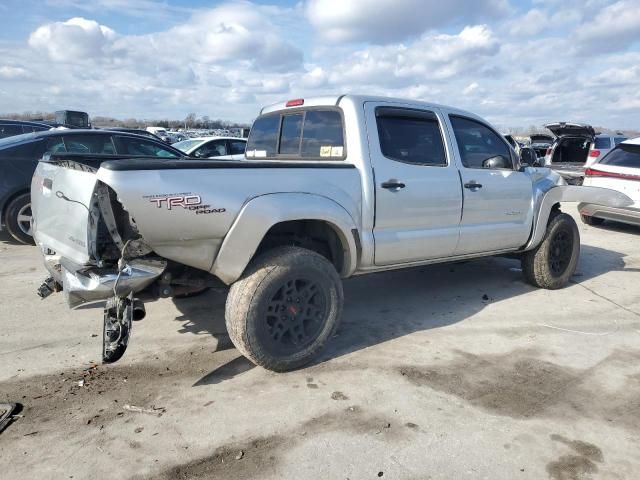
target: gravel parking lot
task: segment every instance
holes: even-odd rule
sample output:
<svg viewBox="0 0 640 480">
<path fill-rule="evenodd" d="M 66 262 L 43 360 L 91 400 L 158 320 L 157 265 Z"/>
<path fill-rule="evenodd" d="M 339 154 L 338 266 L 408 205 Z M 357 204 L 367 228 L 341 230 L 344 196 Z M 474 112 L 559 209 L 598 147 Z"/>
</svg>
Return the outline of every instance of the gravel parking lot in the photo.
<svg viewBox="0 0 640 480">
<path fill-rule="evenodd" d="M 450 479 L 457 478 L 574 480 L 591 478 L 620 479 L 640 476 L 640 228 L 610 224 L 597 228 L 580 225 L 583 244 L 578 272 L 570 286 L 560 291 L 536 290 L 523 282 L 518 261 L 498 258 L 359 277 L 345 282 L 345 311 L 343 325 L 318 363 L 293 373 L 277 374 L 252 366 L 230 345 L 223 323 L 224 294 L 212 292 L 190 299 L 163 300 L 148 305 L 146 319 L 135 324 L 129 350 L 117 365 L 94 365 L 100 359 L 102 309 L 68 311 L 60 294 L 41 302 L 34 292 L 45 275 L 37 249 L 0 240 L 1 315 L 0 350 L 0 399 L 24 404 L 21 416 L 0 435 L 0 476 L 5 479 L 46 478 L 199 478 Z M 124 405 L 156 409 L 157 415 L 127 410 Z M 575 214 L 575 204 L 563 209 Z"/>
</svg>

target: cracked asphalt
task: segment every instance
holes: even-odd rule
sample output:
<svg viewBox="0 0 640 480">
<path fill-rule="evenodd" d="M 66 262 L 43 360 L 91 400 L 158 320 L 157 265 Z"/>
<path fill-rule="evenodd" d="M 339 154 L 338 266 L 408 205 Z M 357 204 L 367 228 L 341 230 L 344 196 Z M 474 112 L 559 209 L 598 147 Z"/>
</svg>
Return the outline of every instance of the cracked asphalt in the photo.
<svg viewBox="0 0 640 480">
<path fill-rule="evenodd" d="M 579 223 L 583 243 L 578 270 L 569 287 L 559 291 L 537 290 L 524 283 L 517 260 L 496 258 L 359 277 L 345 282 L 345 310 L 341 329 L 317 363 L 295 372 L 276 374 L 248 364 L 229 343 L 223 320 L 224 294 L 211 292 L 189 299 L 161 300 L 147 305 L 147 319 L 134 324 L 130 347 L 121 361 L 109 366 L 100 363 L 101 308 L 67 309 L 60 294 L 41 301 L 34 292 L 45 275 L 36 247 L 17 245 L 0 236 L 0 400 L 22 403 L 20 415 L 0 436 L 0 476 L 4 479 L 121 478 L 144 479 L 302 479 L 563 479 L 640 479 L 640 228 L 613 224 L 592 228 Z M 142 407 L 146 412 L 133 411 L 124 405 Z M 575 204 L 563 209 L 575 215 Z"/>
</svg>

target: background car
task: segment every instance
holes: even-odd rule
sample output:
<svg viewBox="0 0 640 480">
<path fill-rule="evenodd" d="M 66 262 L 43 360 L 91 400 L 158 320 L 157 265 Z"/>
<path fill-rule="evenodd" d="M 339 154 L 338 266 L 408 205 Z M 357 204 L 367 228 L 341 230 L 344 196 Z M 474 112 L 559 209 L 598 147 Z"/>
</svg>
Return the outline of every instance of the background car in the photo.
<svg viewBox="0 0 640 480">
<path fill-rule="evenodd" d="M 27 121 L 13 120 L 7 119 L 9 120 L 0 120 L 0 139 L 22 134 L 48 130 L 52 128 L 52 126 L 44 123 Z"/>
<path fill-rule="evenodd" d="M 6 229 L 13 238 L 22 243 L 31 243 L 31 209 L 30 188 L 31 178 L 40 158 L 47 152 L 56 153 L 68 152 L 73 153 L 90 153 L 98 155 L 113 156 L 183 157 L 184 153 L 160 141 L 124 132 L 103 130 L 50 130 L 42 132 L 18 135 L 0 140 L 0 216 L 0 229 Z"/>
<path fill-rule="evenodd" d="M 531 134 L 530 137 L 530 145 L 535 151 L 537 158 L 544 158 L 548 149 L 550 148 L 554 141 L 554 137 L 550 135 L 544 134 Z"/>
<path fill-rule="evenodd" d="M 583 124 L 560 122 L 545 125 L 556 137 L 551 147 L 547 150 L 544 161 L 544 165 L 555 170 L 570 184 L 582 185 L 584 177 L 584 170 L 591 144 L 594 140 L 595 132 L 592 126 Z"/>
<path fill-rule="evenodd" d="M 579 204 L 578 208 L 583 222 L 589 225 L 601 225 L 606 219 L 640 226 L 640 137 L 634 139 L 625 141 L 614 147 L 608 154 L 585 170 L 584 185 L 613 189 L 625 194 L 633 200 L 634 204 L 628 207 L 620 208 L 608 207 L 592 204 Z"/>
<path fill-rule="evenodd" d="M 192 157 L 201 158 L 229 159 L 238 160 L 244 159 L 246 144 L 246 139 L 234 137 L 200 137 L 186 140 L 174 144 L 173 146 Z"/>
<path fill-rule="evenodd" d="M 587 167 L 595 163 L 609 152 L 617 145 L 628 139 L 623 134 L 620 133 L 616 134 L 597 134 L 594 138 L 594 140 L 591 144 L 588 154 L 588 158 L 585 166 Z"/>
<path fill-rule="evenodd" d="M 159 141 L 164 141 L 160 137 L 146 130 L 130 128 L 122 127 L 111 127 L 103 129 L 106 130 L 122 132 L 140 135 L 149 138 Z"/>
</svg>

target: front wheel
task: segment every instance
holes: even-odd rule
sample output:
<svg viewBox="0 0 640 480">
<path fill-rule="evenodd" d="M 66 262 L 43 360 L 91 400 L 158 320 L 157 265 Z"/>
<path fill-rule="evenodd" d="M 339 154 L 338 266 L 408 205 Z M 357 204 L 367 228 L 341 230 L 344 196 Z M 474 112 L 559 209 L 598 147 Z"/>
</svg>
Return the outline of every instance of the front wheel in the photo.
<svg viewBox="0 0 640 480">
<path fill-rule="evenodd" d="M 310 362 L 320 351 L 336 330 L 342 313 L 343 301 L 343 292 L 341 280 L 334 266 L 324 257 L 310 250 L 297 247 L 279 247 L 258 257 L 251 263 L 243 277 L 231 286 L 226 303 L 226 324 L 232 343 L 253 363 L 273 371 L 286 371 L 298 368 Z"/>
<path fill-rule="evenodd" d="M 545 236 L 540 245 L 533 250 L 526 252 L 522 259 L 522 267 L 525 278 L 532 285 L 547 289 L 558 289 L 564 287 L 569 281 L 575 272 L 579 256 L 580 240 L 578 228 L 573 218 L 569 215 L 558 212 L 552 214 L 553 216 L 549 222 Z"/>
<path fill-rule="evenodd" d="M 29 193 L 19 195 L 8 204 L 6 209 L 5 224 L 10 235 L 19 242 L 25 244 L 33 244 L 34 242 L 32 235 L 31 220 L 32 216 L 31 207 L 31 199 Z"/>
</svg>

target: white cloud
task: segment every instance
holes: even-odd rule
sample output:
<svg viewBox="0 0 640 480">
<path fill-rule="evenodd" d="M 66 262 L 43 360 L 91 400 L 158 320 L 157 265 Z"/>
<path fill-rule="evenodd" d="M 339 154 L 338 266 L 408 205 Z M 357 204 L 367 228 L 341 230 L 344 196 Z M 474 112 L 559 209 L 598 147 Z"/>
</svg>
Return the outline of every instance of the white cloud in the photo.
<svg viewBox="0 0 640 480">
<path fill-rule="evenodd" d="M 24 68 L 5 65 L 6 66 L 0 66 L 0 78 L 8 80 L 21 79 L 25 79 L 30 76 L 28 71 Z"/>
<path fill-rule="evenodd" d="M 28 41 L 30 46 L 46 52 L 52 60 L 61 61 L 85 61 L 89 58 L 101 57 L 106 54 L 108 49 L 116 37 L 115 31 L 94 21 L 80 17 L 76 17 L 64 22 L 58 22 L 46 24 L 35 30 L 30 36 Z"/>
<path fill-rule="evenodd" d="M 322 38 L 331 42 L 367 41 L 380 44 L 412 37 L 432 29 L 439 29 L 452 25 L 464 25 L 483 19 L 496 18 L 503 15 L 509 10 L 507 0 L 447 0 L 306 0 L 305 9 L 308 20 Z"/>
<path fill-rule="evenodd" d="M 577 30 L 576 37 L 578 44 L 578 51 L 582 53 L 597 53 L 617 51 L 626 48 L 635 43 L 640 42 L 640 3 L 636 0 L 623 0 L 603 8 L 586 23 Z"/>
<path fill-rule="evenodd" d="M 435 35 L 424 35 L 415 42 L 408 45 L 400 44 L 372 47 L 356 52 L 350 57 L 333 68 L 330 79 L 333 84 L 343 84 L 401 86 L 445 80 L 470 70 L 477 69 L 486 59 L 498 53 L 499 45 L 491 30 L 485 25 L 465 27 L 458 35 L 441 34 Z"/>
<path fill-rule="evenodd" d="M 615 128 L 633 127 L 640 123 L 640 111 L 628 107 L 638 103 L 640 53 L 635 47 L 637 10 L 629 6 L 638 0 L 537 0 L 529 11 L 510 11 L 505 0 L 439 3 L 434 0 L 369 0 L 365 9 L 361 0 L 303 0 L 293 8 L 253 3 L 241 0 L 195 11 L 179 11 L 178 0 L 142 0 L 147 5 L 175 14 L 152 34 L 136 34 L 135 8 L 126 10 L 127 24 L 106 22 L 118 8 L 125 9 L 123 0 L 95 0 L 110 13 L 106 16 L 90 1 L 83 10 L 79 0 L 46 0 L 77 8 L 74 20 L 47 22 L 34 30 L 28 41 L 0 42 L 0 104 L 5 112 L 31 110 L 82 109 L 93 115 L 147 118 L 182 118 L 189 112 L 237 121 L 253 120 L 261 106 L 287 98 L 342 93 L 366 93 L 427 100 L 469 109 L 503 126 L 525 126 L 560 120 L 584 121 Z M 80 12 L 93 12 L 81 19 Z"/>
<path fill-rule="evenodd" d="M 476 93 L 480 91 L 480 86 L 477 82 L 473 82 L 470 84 L 462 90 L 463 95 L 470 95 Z"/>
</svg>

